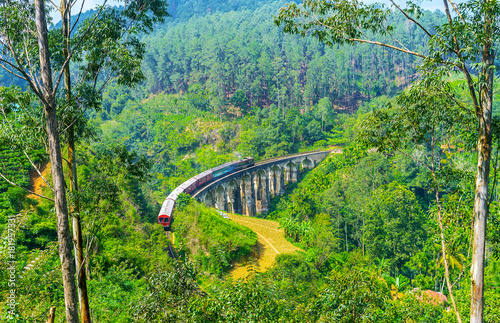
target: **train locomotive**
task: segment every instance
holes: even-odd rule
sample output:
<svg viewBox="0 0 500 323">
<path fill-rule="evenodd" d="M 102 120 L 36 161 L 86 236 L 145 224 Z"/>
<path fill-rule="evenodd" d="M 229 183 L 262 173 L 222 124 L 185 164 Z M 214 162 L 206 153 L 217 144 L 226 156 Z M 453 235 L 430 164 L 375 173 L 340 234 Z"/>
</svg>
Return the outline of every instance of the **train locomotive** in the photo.
<svg viewBox="0 0 500 323">
<path fill-rule="evenodd" d="M 236 162 L 229 162 L 203 172 L 191 178 L 183 183 L 171 192 L 164 201 L 160 210 L 158 217 L 158 224 L 162 225 L 165 231 L 170 230 L 171 224 L 173 219 L 172 216 L 177 197 L 182 193 L 190 194 L 200 188 L 207 184 L 228 174 L 254 165 L 254 158 L 250 157 L 248 157 Z"/>
</svg>

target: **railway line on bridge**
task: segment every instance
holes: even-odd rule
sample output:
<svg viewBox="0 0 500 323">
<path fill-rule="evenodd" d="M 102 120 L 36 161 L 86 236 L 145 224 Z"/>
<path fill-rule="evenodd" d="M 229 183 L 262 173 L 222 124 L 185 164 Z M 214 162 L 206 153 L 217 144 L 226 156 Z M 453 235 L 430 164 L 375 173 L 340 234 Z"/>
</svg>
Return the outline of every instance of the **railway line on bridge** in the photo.
<svg viewBox="0 0 500 323">
<path fill-rule="evenodd" d="M 164 201 L 157 220 L 168 231 L 173 219 L 173 212 L 177 198 L 182 193 L 187 193 L 208 206 L 232 213 L 254 216 L 258 213 L 264 213 L 268 212 L 270 197 L 284 194 L 284 185 L 290 182 L 296 182 L 300 172 L 314 167 L 333 151 L 329 150 L 299 153 L 270 159 L 255 164 L 253 158 L 247 157 L 239 161 L 227 163 L 205 171 L 186 181 L 171 192 Z"/>
<path fill-rule="evenodd" d="M 331 151 L 323 151 L 307 152 L 278 157 L 276 158 L 265 160 L 247 168 L 236 171 L 217 179 L 193 192 L 192 196 L 201 202 L 203 202 L 208 206 L 232 213 L 254 216 L 258 213 L 267 213 L 269 206 L 270 198 L 284 193 L 284 185 L 290 182 L 297 182 L 299 173 L 304 170 L 313 168 L 327 156 L 329 155 Z"/>
<path fill-rule="evenodd" d="M 237 265 L 230 274 L 234 278 L 244 278 L 252 271 L 264 271 L 274 263 L 275 257 L 281 253 L 291 253 L 299 249 L 285 239 L 283 231 L 277 222 L 251 217 L 268 211 L 270 196 L 283 195 L 285 183 L 297 182 L 300 172 L 314 167 L 332 152 L 340 154 L 340 150 L 333 151 L 327 150 L 301 153 L 283 156 L 266 160 L 256 163 L 249 157 L 237 162 L 227 163 L 201 173 L 185 182 L 175 189 L 164 201 L 158 217 L 158 223 L 163 225 L 165 229 L 169 230 L 173 219 L 173 212 L 176 199 L 180 193 L 188 193 L 194 198 L 210 207 L 216 207 L 221 214 L 230 213 L 229 219 L 249 228 L 257 234 L 258 238 L 255 259 L 246 265 Z M 168 251 L 174 255 L 172 248 Z M 199 187 L 196 183 L 202 183 Z"/>
</svg>

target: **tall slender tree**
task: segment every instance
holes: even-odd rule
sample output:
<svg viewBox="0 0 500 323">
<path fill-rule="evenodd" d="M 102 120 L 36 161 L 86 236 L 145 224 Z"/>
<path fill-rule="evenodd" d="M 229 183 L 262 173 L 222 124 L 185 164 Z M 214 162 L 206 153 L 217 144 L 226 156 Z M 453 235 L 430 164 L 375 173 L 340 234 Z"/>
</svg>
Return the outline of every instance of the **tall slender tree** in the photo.
<svg viewBox="0 0 500 323">
<path fill-rule="evenodd" d="M 98 108 L 102 91 L 114 78 L 121 85 L 131 85 L 136 84 L 145 78 L 141 70 L 141 63 L 144 53 L 144 46 L 137 38 L 138 33 L 151 31 L 154 23 L 162 21 L 167 14 L 165 1 L 159 0 L 137 0 L 127 2 L 125 6 L 120 8 L 107 7 L 105 1 L 94 16 L 80 23 L 79 19 L 82 12 L 83 4 L 73 26 L 70 20 L 73 2 L 62 0 L 59 7 L 52 3 L 61 14 L 63 22 L 62 32 L 55 30 L 48 31 L 46 13 L 44 2 L 36 0 L 34 4 L 27 0 L 15 1 L 6 0 L 0 8 L 0 67 L 27 82 L 31 91 L 36 95 L 43 106 L 47 139 L 47 148 L 50 158 L 53 182 L 54 199 L 57 213 L 57 228 L 63 277 L 66 309 L 66 318 L 68 322 L 78 322 L 77 295 L 74 282 L 76 270 L 78 274 L 82 299 L 81 303 L 82 319 L 87 322 L 91 320 L 86 295 L 84 269 L 83 244 L 78 212 L 74 218 L 75 241 L 76 268 L 71 253 L 71 238 L 69 228 L 69 215 L 62 161 L 60 138 L 63 134 L 67 135 L 69 151 L 71 187 L 76 191 L 76 167 L 74 160 L 75 127 L 84 125 L 83 113 L 90 108 Z M 70 62 L 77 66 L 79 83 L 74 94 L 71 85 Z M 64 78 L 65 92 L 59 89 L 60 84 Z"/>
</svg>

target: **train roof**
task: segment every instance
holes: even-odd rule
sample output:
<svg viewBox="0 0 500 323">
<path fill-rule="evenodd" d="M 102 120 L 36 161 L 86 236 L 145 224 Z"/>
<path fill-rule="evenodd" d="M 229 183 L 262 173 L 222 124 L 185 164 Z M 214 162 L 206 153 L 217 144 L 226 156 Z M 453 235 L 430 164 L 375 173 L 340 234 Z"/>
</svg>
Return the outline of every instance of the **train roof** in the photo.
<svg viewBox="0 0 500 323">
<path fill-rule="evenodd" d="M 235 162 L 230 162 L 226 163 L 211 169 L 211 171 L 213 171 L 214 172 L 227 167 L 233 165 L 237 163 Z"/>
<path fill-rule="evenodd" d="M 187 188 L 188 187 L 194 183 L 195 183 L 197 179 L 193 177 L 194 178 L 191 178 L 180 185 L 179 187 Z"/>
<path fill-rule="evenodd" d="M 169 199 L 166 199 L 163 204 L 160 210 L 159 216 L 165 215 L 170 216 L 172 215 L 173 207 L 174 209 L 175 202 Z"/>
<path fill-rule="evenodd" d="M 180 186 L 175 189 L 168 195 L 167 199 L 170 199 L 168 198 L 175 200 L 179 194 L 183 192 L 183 188 L 181 188 Z"/>
<path fill-rule="evenodd" d="M 212 172 L 211 168 L 210 170 L 205 171 L 201 173 L 194 177 L 198 177 L 196 178 L 200 179 L 212 173 Z"/>
</svg>

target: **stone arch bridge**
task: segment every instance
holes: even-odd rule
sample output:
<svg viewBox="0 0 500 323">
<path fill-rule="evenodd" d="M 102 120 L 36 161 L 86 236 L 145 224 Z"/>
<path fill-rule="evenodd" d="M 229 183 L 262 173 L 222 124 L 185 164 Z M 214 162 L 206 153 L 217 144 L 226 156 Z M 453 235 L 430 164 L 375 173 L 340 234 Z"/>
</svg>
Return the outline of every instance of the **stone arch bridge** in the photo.
<svg viewBox="0 0 500 323">
<path fill-rule="evenodd" d="M 329 155 L 331 151 L 317 151 L 295 154 L 266 160 L 256 164 L 251 167 L 235 172 L 217 180 L 206 186 L 201 188 L 192 195 L 200 202 L 204 202 L 207 206 L 216 208 L 223 211 L 242 214 L 250 216 L 254 216 L 258 213 L 264 213 L 268 212 L 270 198 L 284 193 L 284 185 L 290 182 L 297 182 L 298 176 L 301 171 L 313 168 L 327 156 Z"/>
</svg>

